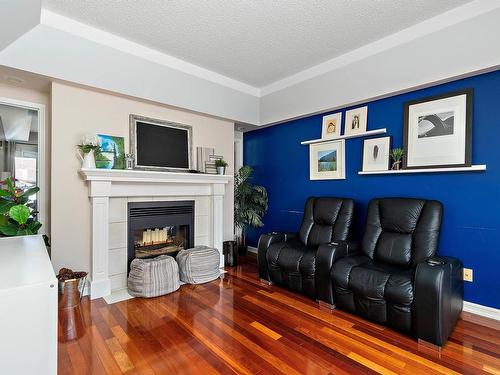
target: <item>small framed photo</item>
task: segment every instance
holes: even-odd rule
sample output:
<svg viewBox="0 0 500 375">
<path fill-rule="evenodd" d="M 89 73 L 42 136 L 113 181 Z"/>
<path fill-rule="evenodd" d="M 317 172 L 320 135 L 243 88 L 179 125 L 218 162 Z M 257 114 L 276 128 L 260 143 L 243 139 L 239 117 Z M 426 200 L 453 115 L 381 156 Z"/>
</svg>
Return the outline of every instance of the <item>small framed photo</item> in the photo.
<svg viewBox="0 0 500 375">
<path fill-rule="evenodd" d="M 366 132 L 367 128 L 367 120 L 368 106 L 363 106 L 365 107 L 361 107 L 347 111 L 346 112 L 346 116 L 344 130 L 344 135 L 349 135 L 360 134 Z"/>
<path fill-rule="evenodd" d="M 472 110 L 472 97 L 473 93 L 471 89 L 463 90 L 442 95 L 430 97 L 405 103 L 404 132 L 404 151 L 406 156 L 403 160 L 404 169 L 421 168 L 434 168 L 456 166 L 471 166 Z"/>
<path fill-rule="evenodd" d="M 334 141 L 310 145 L 310 180 L 320 180 L 345 179 L 345 140 L 338 140 Z"/>
<path fill-rule="evenodd" d="M 342 112 L 323 116 L 322 125 L 322 139 L 330 139 L 339 137 L 341 134 L 341 128 Z"/>
<path fill-rule="evenodd" d="M 369 139 L 365 139 L 363 143 L 362 162 L 362 171 L 385 171 L 390 169 L 390 161 L 391 139 L 390 135 L 385 137 L 382 137 Z"/>
</svg>

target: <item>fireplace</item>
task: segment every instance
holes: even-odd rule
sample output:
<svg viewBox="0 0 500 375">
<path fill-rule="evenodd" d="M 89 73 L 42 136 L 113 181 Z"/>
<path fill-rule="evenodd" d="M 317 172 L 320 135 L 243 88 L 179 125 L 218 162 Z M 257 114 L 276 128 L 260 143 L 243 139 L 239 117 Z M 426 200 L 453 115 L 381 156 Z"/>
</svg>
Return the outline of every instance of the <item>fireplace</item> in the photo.
<svg viewBox="0 0 500 375">
<path fill-rule="evenodd" d="M 194 201 L 156 201 L 152 202 L 128 202 L 128 272 L 130 269 L 130 263 L 135 258 L 150 258 L 166 254 L 174 256 L 182 249 L 186 249 L 192 247 L 194 243 Z"/>
</svg>

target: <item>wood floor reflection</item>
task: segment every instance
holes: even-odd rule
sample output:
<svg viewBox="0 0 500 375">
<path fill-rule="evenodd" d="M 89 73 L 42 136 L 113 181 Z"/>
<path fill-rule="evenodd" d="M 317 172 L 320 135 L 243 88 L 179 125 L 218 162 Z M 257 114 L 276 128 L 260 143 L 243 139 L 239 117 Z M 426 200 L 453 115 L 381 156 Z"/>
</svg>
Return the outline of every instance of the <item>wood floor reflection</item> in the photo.
<svg viewBox="0 0 500 375">
<path fill-rule="evenodd" d="M 255 260 L 247 259 L 219 280 L 203 285 L 185 285 L 178 291 L 169 295 L 151 299 L 134 299 L 109 305 L 101 299 L 90 301 L 85 297 L 78 312 L 60 311 L 59 341 L 59 374 L 273 374 L 355 374 L 359 373 L 406 374 L 500 374 L 500 323 L 468 314 L 467 321 L 460 320 L 448 344 L 439 352 L 418 345 L 415 340 L 341 311 L 331 311 L 320 307 L 315 302 L 277 287 L 261 284 L 257 277 Z"/>
</svg>

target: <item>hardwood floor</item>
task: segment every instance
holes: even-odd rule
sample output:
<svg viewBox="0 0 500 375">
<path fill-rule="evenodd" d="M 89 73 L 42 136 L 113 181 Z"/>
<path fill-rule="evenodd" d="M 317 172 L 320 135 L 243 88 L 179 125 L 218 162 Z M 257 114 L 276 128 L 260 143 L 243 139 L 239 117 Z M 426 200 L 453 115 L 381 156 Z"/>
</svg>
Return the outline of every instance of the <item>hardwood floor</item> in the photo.
<svg viewBox="0 0 500 375">
<path fill-rule="evenodd" d="M 258 281 L 255 260 L 246 260 L 243 264 L 229 271 L 223 279 L 197 286 L 185 285 L 178 291 L 169 295 L 152 299 L 134 299 L 108 305 L 101 298 L 92 302 L 85 298 L 79 310 L 60 312 L 59 343 L 59 374 L 272 374 L 276 373 L 295 374 L 421 374 L 500 374 L 500 323 L 472 316 L 471 321 L 460 320 L 450 340 L 440 352 L 419 345 L 412 339 L 344 312 L 327 310 L 311 300 L 277 287 L 262 284 Z"/>
</svg>

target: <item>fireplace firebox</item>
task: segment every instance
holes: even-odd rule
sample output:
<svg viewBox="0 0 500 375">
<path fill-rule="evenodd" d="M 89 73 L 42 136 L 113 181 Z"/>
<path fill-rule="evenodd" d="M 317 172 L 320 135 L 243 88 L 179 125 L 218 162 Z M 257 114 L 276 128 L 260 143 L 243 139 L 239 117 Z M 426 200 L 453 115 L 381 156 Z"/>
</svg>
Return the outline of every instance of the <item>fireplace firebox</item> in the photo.
<svg viewBox="0 0 500 375">
<path fill-rule="evenodd" d="M 150 258 L 166 254 L 174 256 L 182 249 L 186 249 L 192 247 L 194 243 L 194 201 L 160 201 L 156 202 L 128 202 L 128 272 L 130 269 L 130 264 L 134 258 Z"/>
</svg>

